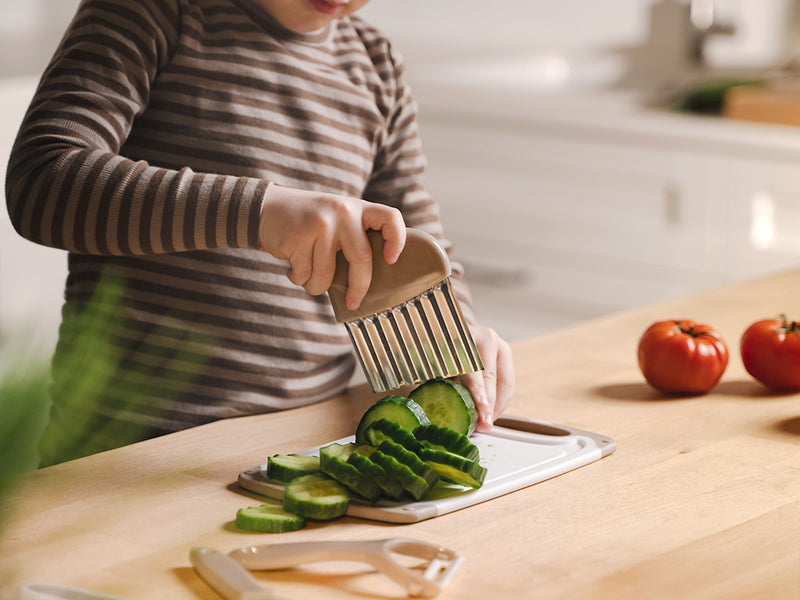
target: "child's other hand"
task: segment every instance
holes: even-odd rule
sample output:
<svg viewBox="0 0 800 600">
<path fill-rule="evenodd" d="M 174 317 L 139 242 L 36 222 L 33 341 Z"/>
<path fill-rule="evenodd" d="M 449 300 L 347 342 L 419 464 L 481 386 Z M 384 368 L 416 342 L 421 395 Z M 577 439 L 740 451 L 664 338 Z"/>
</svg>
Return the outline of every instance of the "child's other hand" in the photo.
<svg viewBox="0 0 800 600">
<path fill-rule="evenodd" d="M 511 400 L 515 384 L 515 375 L 512 354 L 509 344 L 492 329 L 478 325 L 470 327 L 472 335 L 484 365 L 484 370 L 459 376 L 458 381 L 469 389 L 476 403 L 479 415 L 476 431 L 483 432 L 491 430 L 494 422 L 503 412 Z"/>
<path fill-rule="evenodd" d="M 372 254 L 366 231 L 370 229 L 381 231 L 384 239 L 384 259 L 391 264 L 397 260 L 405 244 L 406 230 L 401 213 L 395 208 L 355 198 L 272 185 L 267 192 L 262 209 L 259 233 L 259 241 L 262 248 L 277 258 L 289 260 L 291 267 L 286 276 L 295 284 L 301 286 L 313 295 L 323 294 L 330 286 L 335 272 L 337 252 L 341 249 L 349 264 L 349 280 L 345 301 L 350 310 L 358 308 L 370 285 L 372 272 Z"/>
</svg>

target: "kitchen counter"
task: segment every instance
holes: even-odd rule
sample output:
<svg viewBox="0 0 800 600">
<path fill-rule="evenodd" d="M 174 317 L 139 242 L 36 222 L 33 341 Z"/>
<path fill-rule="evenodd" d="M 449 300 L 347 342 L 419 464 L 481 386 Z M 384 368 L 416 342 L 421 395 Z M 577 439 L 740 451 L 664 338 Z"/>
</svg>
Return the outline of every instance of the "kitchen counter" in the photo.
<svg viewBox="0 0 800 600">
<path fill-rule="evenodd" d="M 618 450 L 609 456 L 574 471 L 478 505 L 418 523 L 396 526 L 347 517 L 283 535 L 242 533 L 231 524 L 237 509 L 259 502 L 235 483 L 239 472 L 264 462 L 268 455 L 316 446 L 351 433 L 372 397 L 363 386 L 336 400 L 284 413 L 226 420 L 27 474 L 12 496 L 0 545 L 0 598 L 13 598 L 20 583 L 47 582 L 86 588 L 132 600 L 214 599 L 218 597 L 191 569 L 188 550 L 197 544 L 227 551 L 244 545 L 313 540 L 358 540 L 403 536 L 439 543 L 462 552 L 465 561 L 439 597 L 447 599 L 509 598 L 658 599 L 798 599 L 800 587 L 800 395 L 774 395 L 748 377 L 738 356 L 738 338 L 752 320 L 786 311 L 800 316 L 800 269 L 614 315 L 513 344 L 519 384 L 509 413 L 601 433 L 615 438 Z M 653 320 L 678 317 L 713 323 L 728 342 L 733 356 L 718 388 L 699 398 L 664 399 L 644 384 L 635 362 L 637 337 Z M 402 598 L 400 590 L 378 574 L 349 572 L 345 575 L 321 567 L 315 570 L 274 572 L 256 575 L 287 598 Z"/>
<path fill-rule="evenodd" d="M 758 156 L 761 160 L 796 161 L 800 158 L 800 137 L 796 128 L 791 126 L 735 120 L 714 116 L 679 113 L 669 109 L 667 97 L 678 92 L 665 92 L 662 98 L 657 92 L 613 84 L 583 87 L 579 86 L 549 89 L 535 85 L 525 85 L 525 74 L 514 69 L 512 60 L 508 78 L 495 81 L 481 77 L 475 67 L 465 67 L 463 76 L 449 65 L 422 65 L 410 72 L 409 79 L 421 112 L 424 141 L 426 122 L 465 122 L 519 133 L 534 132 L 610 140 L 620 144 L 635 143 L 665 149 L 679 149 L 702 155 L 711 153 L 734 158 Z"/>
</svg>

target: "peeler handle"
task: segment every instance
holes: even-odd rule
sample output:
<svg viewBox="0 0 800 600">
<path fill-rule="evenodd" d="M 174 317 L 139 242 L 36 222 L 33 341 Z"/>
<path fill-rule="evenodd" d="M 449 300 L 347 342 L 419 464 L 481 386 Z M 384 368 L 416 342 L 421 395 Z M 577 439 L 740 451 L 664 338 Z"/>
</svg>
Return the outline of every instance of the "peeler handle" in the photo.
<svg viewBox="0 0 800 600">
<path fill-rule="evenodd" d="M 350 560 L 362 562 L 370 562 L 373 556 L 381 551 L 382 546 L 379 542 L 323 541 L 321 542 L 293 542 L 278 544 L 241 547 L 230 552 L 229 556 L 244 568 L 250 570 L 268 570 L 292 568 L 308 563 L 341 560 Z"/>
<path fill-rule="evenodd" d="M 328 292 L 337 322 L 344 323 L 378 313 L 407 301 L 415 297 L 441 282 L 451 275 L 451 266 L 447 254 L 432 236 L 420 230 L 408 228 L 406 243 L 397 261 L 393 264 L 388 264 L 383 257 L 384 240 L 380 231 L 368 230 L 367 234 L 372 250 L 372 282 L 358 310 L 351 310 L 346 307 L 345 296 L 348 287 L 349 265 L 341 251 L 337 253 L 335 274 Z"/>
<path fill-rule="evenodd" d="M 267 570 L 291 568 L 310 563 L 332 561 L 353 561 L 368 564 L 387 577 L 403 587 L 412 595 L 434 597 L 440 590 L 440 585 L 432 579 L 404 567 L 391 558 L 390 550 L 395 540 L 355 541 L 300 542 L 269 545 L 240 547 L 228 554 L 232 559 L 247 570 Z"/>
</svg>

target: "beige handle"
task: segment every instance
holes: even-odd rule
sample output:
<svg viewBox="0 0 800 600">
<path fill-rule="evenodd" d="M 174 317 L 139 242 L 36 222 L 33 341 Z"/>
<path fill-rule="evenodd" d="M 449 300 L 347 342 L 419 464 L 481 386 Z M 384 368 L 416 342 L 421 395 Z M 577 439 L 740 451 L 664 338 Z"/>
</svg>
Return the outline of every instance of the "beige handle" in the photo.
<svg viewBox="0 0 800 600">
<path fill-rule="evenodd" d="M 336 271 L 328 293 L 338 323 L 344 323 L 378 313 L 414 298 L 450 276 L 451 268 L 448 256 L 432 236 L 422 231 L 409 228 L 407 232 L 407 240 L 401 255 L 395 263 L 390 265 L 383 259 L 383 248 L 384 242 L 381 232 L 371 230 L 367 232 L 372 249 L 372 281 L 367 293 L 359 308 L 353 311 L 346 307 L 345 296 L 348 284 L 349 266 L 341 251 L 337 255 Z"/>
</svg>

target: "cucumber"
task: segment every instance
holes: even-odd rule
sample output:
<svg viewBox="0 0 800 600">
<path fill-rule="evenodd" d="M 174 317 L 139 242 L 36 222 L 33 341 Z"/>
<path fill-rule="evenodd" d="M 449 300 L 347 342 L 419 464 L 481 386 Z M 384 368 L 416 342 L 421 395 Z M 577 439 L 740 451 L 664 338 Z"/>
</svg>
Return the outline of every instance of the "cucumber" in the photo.
<svg viewBox="0 0 800 600">
<path fill-rule="evenodd" d="M 436 471 L 443 480 L 460 485 L 477 489 L 481 487 L 485 478 L 487 470 L 476 461 L 472 461 L 453 453 L 442 450 L 436 450 L 428 448 L 423 448 L 420 453 L 420 457 Z"/>
<path fill-rule="evenodd" d="M 390 395 L 379 400 L 366 411 L 359 422 L 356 432 L 355 439 L 357 444 L 370 444 L 366 438 L 366 430 L 373 422 L 384 418 L 395 422 L 408 431 L 412 431 L 419 426 L 430 422 L 424 411 L 418 403 L 406 397 L 397 395 Z"/>
<path fill-rule="evenodd" d="M 384 440 L 378 448 L 378 451 L 393 458 L 403 465 L 407 467 L 417 476 L 421 478 L 425 481 L 432 487 L 439 479 L 438 473 L 431 466 L 427 464 L 414 453 L 407 450 L 400 445 L 390 440 Z"/>
<path fill-rule="evenodd" d="M 394 421 L 383 418 L 371 423 L 365 432 L 365 436 L 369 444 L 376 447 L 380 445 L 383 441 L 387 439 L 399 444 L 410 451 L 416 453 L 421 449 L 422 445 L 412 432 L 404 428 Z"/>
<path fill-rule="evenodd" d="M 382 489 L 372 477 L 358 469 L 353 463 L 347 461 L 354 454 L 355 444 L 340 444 L 334 443 L 320 449 L 321 472 L 336 480 L 358 495 L 371 502 L 377 501 L 382 495 Z"/>
<path fill-rule="evenodd" d="M 267 476 L 274 481 L 282 483 L 287 483 L 296 477 L 316 472 L 320 470 L 320 462 L 318 457 L 295 454 L 277 454 L 267 459 Z"/>
<path fill-rule="evenodd" d="M 356 444 L 354 443 L 341 444 L 335 443 L 331 443 L 319 449 L 320 470 L 324 472 L 325 469 L 329 463 L 336 459 L 346 462 L 350 455 L 356 449 Z"/>
<path fill-rule="evenodd" d="M 468 437 L 449 428 L 433 424 L 428 424 L 416 428 L 413 433 L 416 439 L 420 441 L 424 446 L 435 449 L 445 450 L 474 461 L 479 460 L 479 449 L 470 441 Z"/>
<path fill-rule="evenodd" d="M 418 403 L 428 418 L 429 422 L 437 425 L 449 427 L 459 433 L 468 436 L 474 433 L 478 417 L 478 412 L 473 397 L 466 387 L 451 380 L 439 378 L 423 383 L 410 393 L 410 398 Z"/>
<path fill-rule="evenodd" d="M 320 473 L 301 476 L 294 479 L 285 487 L 283 503 L 283 509 L 287 512 L 295 514 L 305 518 L 320 520 L 332 520 L 345 514 L 349 505 L 350 495 L 347 489 L 343 485 L 327 476 Z"/>
<path fill-rule="evenodd" d="M 385 496 L 393 500 L 398 500 L 402 498 L 404 493 L 404 489 L 400 483 L 395 479 L 389 476 L 383 468 L 369 458 L 375 452 L 375 448 L 368 446 L 361 446 L 349 456 L 348 462 L 360 471 L 371 478 L 381 489 Z"/>
<path fill-rule="evenodd" d="M 235 524 L 241 530 L 274 533 L 280 533 L 302 529 L 306 524 L 306 520 L 301 516 L 287 512 L 279 504 L 263 504 L 240 509 L 236 512 Z"/>
<path fill-rule="evenodd" d="M 435 475 L 435 481 L 428 480 L 418 475 L 408 466 L 400 462 L 394 457 L 384 453 L 380 450 L 376 450 L 369 458 L 384 470 L 389 478 L 399 483 L 404 490 L 416 500 L 420 500 L 433 486 L 438 479 L 438 474 L 431 469 Z"/>
</svg>

